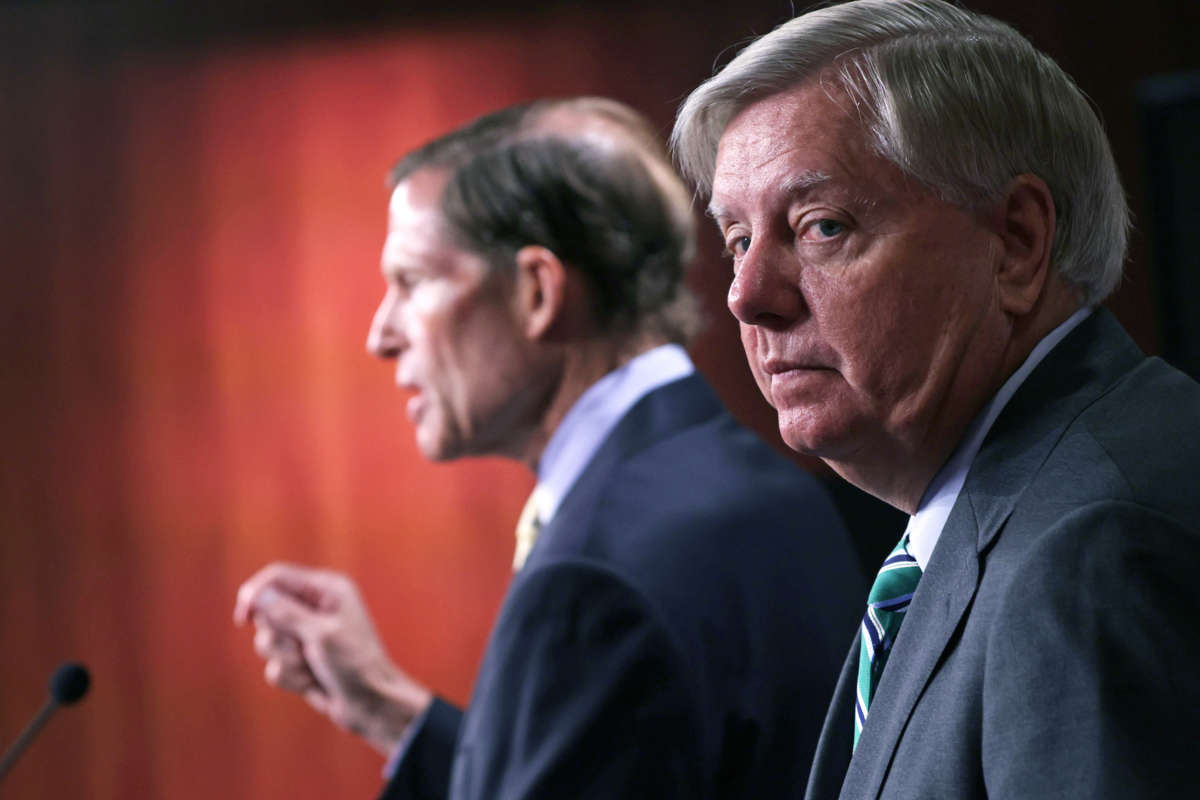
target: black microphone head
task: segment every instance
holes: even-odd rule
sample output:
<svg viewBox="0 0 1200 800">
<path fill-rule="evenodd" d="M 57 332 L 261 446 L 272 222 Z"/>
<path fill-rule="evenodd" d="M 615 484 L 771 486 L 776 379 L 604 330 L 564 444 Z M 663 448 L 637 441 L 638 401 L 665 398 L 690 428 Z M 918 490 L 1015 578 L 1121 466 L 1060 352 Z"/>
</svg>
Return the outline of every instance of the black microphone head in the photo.
<svg viewBox="0 0 1200 800">
<path fill-rule="evenodd" d="M 73 704 L 82 698 L 88 691 L 90 684 L 90 676 L 88 671 L 83 665 L 73 662 L 64 662 L 55 670 L 50 683 L 50 692 L 55 701 L 61 705 Z"/>
</svg>

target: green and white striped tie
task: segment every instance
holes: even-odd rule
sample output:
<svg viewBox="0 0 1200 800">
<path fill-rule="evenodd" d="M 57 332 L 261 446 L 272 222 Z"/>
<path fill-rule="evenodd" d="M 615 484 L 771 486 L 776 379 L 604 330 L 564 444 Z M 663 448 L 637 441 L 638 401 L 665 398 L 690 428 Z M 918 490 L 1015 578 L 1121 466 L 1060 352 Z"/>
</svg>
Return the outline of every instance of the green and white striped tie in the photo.
<svg viewBox="0 0 1200 800">
<path fill-rule="evenodd" d="M 860 653 L 855 710 L 853 743 L 856 748 L 874 693 L 922 572 L 916 560 L 908 551 L 909 537 L 907 532 L 885 560 L 870 590 L 867 610 L 863 618 L 860 640 Z"/>
</svg>

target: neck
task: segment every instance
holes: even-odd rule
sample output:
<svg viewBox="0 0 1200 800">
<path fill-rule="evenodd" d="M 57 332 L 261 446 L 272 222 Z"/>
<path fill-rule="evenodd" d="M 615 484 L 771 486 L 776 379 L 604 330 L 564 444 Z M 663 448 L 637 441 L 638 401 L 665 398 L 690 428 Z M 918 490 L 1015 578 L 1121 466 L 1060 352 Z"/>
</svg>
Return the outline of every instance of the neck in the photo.
<svg viewBox="0 0 1200 800">
<path fill-rule="evenodd" d="M 525 440 L 519 452 L 512 455 L 536 473 L 538 464 L 547 444 L 569 411 L 589 388 L 606 375 L 622 366 L 634 357 L 667 342 L 659 337 L 636 334 L 619 336 L 597 337 L 565 342 L 555 346 L 559 349 L 559 374 L 545 411 L 536 427 Z"/>
</svg>

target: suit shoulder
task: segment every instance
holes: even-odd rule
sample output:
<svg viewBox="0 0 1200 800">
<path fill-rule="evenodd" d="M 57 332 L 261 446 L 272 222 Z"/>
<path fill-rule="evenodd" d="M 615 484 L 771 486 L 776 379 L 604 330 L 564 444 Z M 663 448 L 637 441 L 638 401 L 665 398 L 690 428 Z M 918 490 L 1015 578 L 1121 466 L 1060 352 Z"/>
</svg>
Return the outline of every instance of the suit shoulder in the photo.
<svg viewBox="0 0 1200 800">
<path fill-rule="evenodd" d="M 1105 586 L 1107 590 L 1119 590 L 1121 581 L 1114 581 L 1119 572 L 1103 579 L 1101 573 L 1106 570 L 1126 571 L 1127 577 L 1143 567 L 1157 562 L 1187 564 L 1192 572 L 1200 568 L 1200 531 L 1195 520 L 1180 520 L 1152 507 L 1121 499 L 1107 499 L 1081 506 L 1063 515 L 1025 548 L 1019 560 L 1020 585 L 1028 586 L 1036 575 L 1042 575 L 1048 585 L 1057 585 L 1070 592 L 1078 591 L 1081 585 Z"/>
<path fill-rule="evenodd" d="M 1200 518 L 1200 494 L 1181 491 L 1200 467 L 1200 384 L 1156 358 L 1146 360 L 1081 415 L 1072 433 L 1077 436 L 1086 435 L 1096 442 L 1127 485 L 1132 499 L 1171 512 L 1171 504 L 1180 501 L 1192 501 L 1182 513 L 1193 519 Z"/>
<path fill-rule="evenodd" d="M 1044 461 L 1037 468 L 1020 498 L 1004 538 L 1010 538 L 1013 530 L 1028 533 L 1050 530 L 1062 519 L 1096 503 L 1115 501 L 1133 504 L 1187 524 L 1200 520 L 1200 493 L 1189 489 L 1200 466 L 1200 385 L 1157 359 L 1146 359 L 1083 409 L 1059 432 Z"/>
<path fill-rule="evenodd" d="M 588 474 L 563 504 L 531 556 L 530 565 L 585 561 L 599 565 L 639 591 L 693 653 L 709 649 L 706 638 L 715 629 L 731 640 L 776 634 L 773 627 L 751 630 L 747 620 L 770 621 L 771 625 L 811 628 L 810 636 L 825 636 L 826 627 L 837 640 L 827 648 L 840 660 L 848 632 L 853 630 L 866 584 L 850 539 L 825 489 L 817 479 L 772 451 L 769 446 L 723 413 L 653 442 L 598 474 Z M 787 609 L 800 607 L 810 610 L 799 622 Z"/>
<path fill-rule="evenodd" d="M 722 559 L 727 571 L 774 559 L 789 564 L 802 575 L 802 564 L 822 560 L 829 569 L 839 569 L 853 561 L 848 535 L 827 491 L 817 478 L 782 457 L 755 435 L 724 416 L 654 444 L 613 470 L 598 489 L 590 533 L 597 546 L 616 545 L 605 550 L 619 564 L 661 564 L 690 564 L 697 573 L 721 571 Z"/>
<path fill-rule="evenodd" d="M 605 489 L 605 501 L 611 504 L 626 502 L 644 505 L 636 486 L 645 486 L 659 493 L 659 505 L 670 505 L 675 512 L 685 515 L 725 518 L 756 512 L 768 504 L 777 503 L 793 509 L 803 506 L 815 514 L 833 513 L 832 503 L 820 480 L 774 450 L 755 434 L 739 424 L 725 413 L 703 424 L 683 430 L 648 447 L 612 471 Z"/>
</svg>

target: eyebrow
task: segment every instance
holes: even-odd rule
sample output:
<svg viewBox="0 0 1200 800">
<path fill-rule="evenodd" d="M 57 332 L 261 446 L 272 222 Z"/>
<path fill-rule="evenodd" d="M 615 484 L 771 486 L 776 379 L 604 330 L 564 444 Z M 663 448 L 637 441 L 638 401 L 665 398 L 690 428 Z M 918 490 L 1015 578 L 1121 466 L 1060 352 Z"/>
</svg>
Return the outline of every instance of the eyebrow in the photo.
<svg viewBox="0 0 1200 800">
<path fill-rule="evenodd" d="M 827 183 L 832 179 L 830 174 L 815 170 L 805 170 L 790 177 L 783 182 L 780 188 L 782 194 L 789 198 L 793 198 L 817 186 Z M 711 218 L 716 219 L 730 215 L 727 209 L 710 201 L 705 214 Z"/>
<path fill-rule="evenodd" d="M 418 268 L 417 265 L 405 260 L 388 257 L 388 249 L 386 245 L 380 257 L 380 269 L 386 278 L 401 273 L 411 271 Z"/>
</svg>

